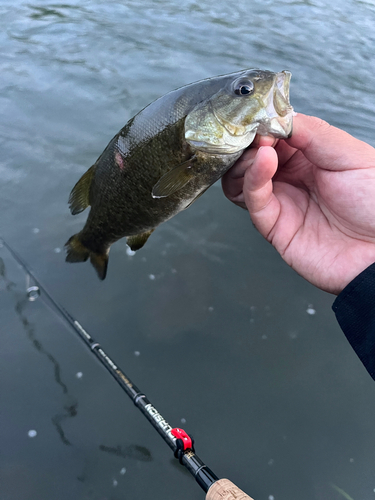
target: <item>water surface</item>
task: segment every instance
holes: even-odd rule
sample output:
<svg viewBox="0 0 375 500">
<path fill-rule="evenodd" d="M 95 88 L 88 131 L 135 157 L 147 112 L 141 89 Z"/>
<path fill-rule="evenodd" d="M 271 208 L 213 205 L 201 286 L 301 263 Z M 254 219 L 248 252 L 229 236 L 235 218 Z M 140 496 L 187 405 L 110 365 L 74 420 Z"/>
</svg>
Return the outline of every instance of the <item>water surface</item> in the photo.
<svg viewBox="0 0 375 500">
<path fill-rule="evenodd" d="M 0 7 L 0 70 L 1 142 L 0 233 L 26 260 L 55 298 L 101 343 L 173 426 L 182 426 L 195 437 L 197 453 L 217 475 L 230 478 L 257 500 L 320 500 L 344 498 L 331 484 L 335 484 L 355 500 L 375 498 L 375 433 L 373 423 L 375 408 L 375 386 L 344 338 L 330 309 L 334 297 L 314 288 L 294 273 L 254 230 L 247 214 L 225 200 L 218 183 L 188 210 L 158 228 L 142 251 L 128 256 L 124 240 L 112 247 L 107 280 L 100 284 L 90 265 L 66 265 L 62 248 L 69 236 L 81 228 L 87 214 L 71 217 L 66 203 L 72 186 L 100 154 L 112 136 L 142 107 L 172 89 L 198 79 L 251 67 L 292 71 L 291 101 L 297 111 L 318 116 L 375 146 L 374 129 L 375 5 L 373 1 L 263 1 L 243 2 L 163 0 L 158 2 L 68 1 L 60 3 L 3 0 Z M 152 498 L 204 499 L 203 493 L 173 457 L 171 452 L 86 348 L 41 301 L 29 302 L 25 295 L 25 276 L 4 248 L 0 248 L 1 371 L 0 498 L 6 500 L 36 500 Z"/>
</svg>

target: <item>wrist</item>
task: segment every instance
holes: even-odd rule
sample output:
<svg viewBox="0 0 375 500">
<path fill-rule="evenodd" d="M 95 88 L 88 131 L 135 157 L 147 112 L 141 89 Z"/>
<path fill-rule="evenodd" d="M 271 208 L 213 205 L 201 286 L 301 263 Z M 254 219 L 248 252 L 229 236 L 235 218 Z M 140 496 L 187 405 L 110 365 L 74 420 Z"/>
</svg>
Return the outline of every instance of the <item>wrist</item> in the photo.
<svg viewBox="0 0 375 500">
<path fill-rule="evenodd" d="M 347 269 L 337 289 L 337 291 L 333 292 L 337 295 L 341 294 L 348 286 L 357 280 L 360 280 L 364 273 L 372 266 L 374 266 L 375 260 L 375 254 L 372 259 L 369 259 Z"/>
</svg>

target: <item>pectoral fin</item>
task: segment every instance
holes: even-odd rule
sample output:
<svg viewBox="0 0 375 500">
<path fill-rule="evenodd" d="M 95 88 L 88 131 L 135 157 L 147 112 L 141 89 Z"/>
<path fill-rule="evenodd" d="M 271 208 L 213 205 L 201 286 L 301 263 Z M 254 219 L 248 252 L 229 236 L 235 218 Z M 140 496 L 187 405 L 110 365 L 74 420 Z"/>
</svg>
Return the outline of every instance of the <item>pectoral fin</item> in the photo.
<svg viewBox="0 0 375 500">
<path fill-rule="evenodd" d="M 150 231 L 131 236 L 126 237 L 127 245 L 132 249 L 130 250 L 135 251 L 143 247 L 146 242 L 153 231 L 154 230 L 150 230 Z"/>
<path fill-rule="evenodd" d="M 91 183 L 95 173 L 95 165 L 92 165 L 83 175 L 76 184 L 72 190 L 70 194 L 69 201 L 69 205 L 72 215 L 75 215 L 85 210 L 90 204 L 89 195 Z"/>
<path fill-rule="evenodd" d="M 176 167 L 171 170 L 160 178 L 153 188 L 152 193 L 152 198 L 163 198 L 171 195 L 176 192 L 182 188 L 194 177 L 193 169 L 192 167 L 195 159 L 194 155 L 192 158 Z"/>
</svg>

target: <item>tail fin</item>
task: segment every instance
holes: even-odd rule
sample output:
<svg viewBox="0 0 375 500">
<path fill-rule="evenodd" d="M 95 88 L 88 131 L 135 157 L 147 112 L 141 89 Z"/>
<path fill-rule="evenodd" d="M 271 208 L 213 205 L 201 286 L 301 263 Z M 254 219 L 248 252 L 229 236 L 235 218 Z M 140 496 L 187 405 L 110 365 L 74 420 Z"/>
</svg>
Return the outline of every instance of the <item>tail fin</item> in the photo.
<svg viewBox="0 0 375 500">
<path fill-rule="evenodd" d="M 108 263 L 108 252 L 104 254 L 102 254 L 91 252 L 90 255 L 90 261 L 93 266 L 97 272 L 98 276 L 101 280 L 104 280 L 106 276 Z"/>
<path fill-rule="evenodd" d="M 104 253 L 96 253 L 89 250 L 81 241 L 79 237 L 79 232 L 70 238 L 65 245 L 67 253 L 66 257 L 66 261 L 72 263 L 81 262 L 85 262 L 90 256 L 90 261 L 93 266 L 97 272 L 98 275 L 101 280 L 104 280 L 106 276 L 108 263 L 108 251 Z"/>
</svg>

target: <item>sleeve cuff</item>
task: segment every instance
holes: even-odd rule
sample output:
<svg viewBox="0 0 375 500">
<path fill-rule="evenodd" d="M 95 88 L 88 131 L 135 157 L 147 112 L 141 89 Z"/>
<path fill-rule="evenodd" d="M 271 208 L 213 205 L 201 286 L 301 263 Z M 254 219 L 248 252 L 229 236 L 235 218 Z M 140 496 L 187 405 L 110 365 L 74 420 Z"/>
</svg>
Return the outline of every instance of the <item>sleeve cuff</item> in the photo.
<svg viewBox="0 0 375 500">
<path fill-rule="evenodd" d="M 334 302 L 332 308 L 335 313 L 337 320 L 347 339 L 374 380 L 375 380 L 375 262 L 361 273 L 351 282 L 350 282 L 338 296 Z"/>
</svg>

